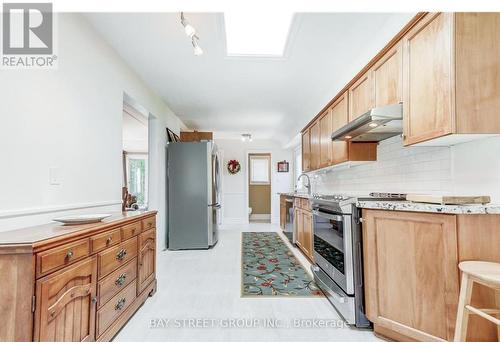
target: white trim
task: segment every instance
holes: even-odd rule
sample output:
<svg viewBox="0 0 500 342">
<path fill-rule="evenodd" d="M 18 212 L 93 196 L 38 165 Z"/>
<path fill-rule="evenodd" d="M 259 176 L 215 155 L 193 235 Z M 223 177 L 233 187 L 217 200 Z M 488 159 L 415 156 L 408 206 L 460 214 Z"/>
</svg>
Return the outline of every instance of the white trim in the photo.
<svg viewBox="0 0 500 342">
<path fill-rule="evenodd" d="M 42 207 L 36 207 L 24 209 L 16 209 L 12 210 L 0 211 L 0 218 L 10 218 L 48 213 L 79 209 L 92 208 L 108 206 L 122 204 L 122 200 L 111 200 L 107 201 L 88 203 L 82 203 L 67 205 L 48 206 Z"/>
</svg>

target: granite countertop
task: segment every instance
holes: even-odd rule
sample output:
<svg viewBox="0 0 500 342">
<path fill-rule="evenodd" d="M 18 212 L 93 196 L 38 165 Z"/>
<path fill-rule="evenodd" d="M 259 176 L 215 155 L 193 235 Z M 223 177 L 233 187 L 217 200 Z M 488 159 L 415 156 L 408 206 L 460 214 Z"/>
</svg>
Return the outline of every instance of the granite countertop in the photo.
<svg viewBox="0 0 500 342">
<path fill-rule="evenodd" d="M 405 201 L 385 201 L 371 200 L 369 201 L 359 201 L 356 203 L 357 207 L 367 209 L 389 210 L 396 211 L 429 212 L 428 213 L 459 214 L 500 214 L 500 205 L 496 204 L 490 204 L 484 205 L 480 204 L 458 205 L 447 205 L 424 203 Z"/>
<path fill-rule="evenodd" d="M 290 192 L 288 193 L 279 193 L 277 194 L 291 197 L 295 197 L 309 199 L 313 196 L 306 193 L 298 193 Z"/>
<path fill-rule="evenodd" d="M 446 205 L 405 201 L 370 200 L 365 201 L 357 201 L 356 206 L 360 208 L 369 209 L 418 212 L 436 213 L 449 214 L 500 214 L 500 204 L 488 204 L 484 205 L 480 204 L 458 205 Z M 296 197 L 308 199 L 312 198 L 312 196 L 305 193 L 295 193 L 292 192 L 288 193 L 278 193 L 281 195 L 292 197 Z"/>
</svg>

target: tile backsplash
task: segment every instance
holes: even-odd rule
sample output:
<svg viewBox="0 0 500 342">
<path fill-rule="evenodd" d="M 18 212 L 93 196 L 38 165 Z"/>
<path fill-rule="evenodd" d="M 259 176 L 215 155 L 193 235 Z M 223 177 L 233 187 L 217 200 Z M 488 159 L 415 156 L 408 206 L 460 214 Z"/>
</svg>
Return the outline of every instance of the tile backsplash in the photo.
<svg viewBox="0 0 500 342">
<path fill-rule="evenodd" d="M 384 192 L 449 193 L 453 192 L 452 176 L 451 147 L 404 147 L 400 135 L 379 143 L 377 150 L 377 161 L 356 165 L 346 168 L 341 168 L 315 172 L 311 174 L 312 188 L 313 192 L 325 193 L 344 192 L 348 191 L 365 192 L 379 191 Z"/>
</svg>

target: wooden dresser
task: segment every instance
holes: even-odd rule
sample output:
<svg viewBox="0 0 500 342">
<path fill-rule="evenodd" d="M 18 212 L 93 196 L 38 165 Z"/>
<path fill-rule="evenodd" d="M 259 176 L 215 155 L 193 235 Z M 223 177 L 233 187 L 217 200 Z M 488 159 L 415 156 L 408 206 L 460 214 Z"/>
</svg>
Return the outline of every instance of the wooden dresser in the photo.
<svg viewBox="0 0 500 342">
<path fill-rule="evenodd" d="M 2 320 L 0 327 L 0 341 L 15 342 L 31 341 L 50 342 L 109 341 L 138 309 L 156 290 L 156 211 L 121 213 L 114 215 L 100 223 L 72 226 L 64 226 L 60 224 L 51 224 L 0 233 L 0 316 Z"/>
</svg>

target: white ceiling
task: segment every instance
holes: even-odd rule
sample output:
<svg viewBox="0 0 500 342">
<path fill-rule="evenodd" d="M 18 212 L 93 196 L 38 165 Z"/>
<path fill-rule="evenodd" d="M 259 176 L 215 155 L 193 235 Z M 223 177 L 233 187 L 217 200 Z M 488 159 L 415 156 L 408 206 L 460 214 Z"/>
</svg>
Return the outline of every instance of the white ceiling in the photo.
<svg viewBox="0 0 500 342">
<path fill-rule="evenodd" d="M 250 132 L 256 138 L 271 138 L 285 144 L 294 138 L 301 129 L 410 19 L 415 13 L 384 14 L 380 13 L 361 13 L 295 14 L 284 59 L 270 59 L 243 57 L 227 57 L 225 51 L 225 38 L 222 14 L 186 13 L 187 20 L 197 29 L 204 56 L 193 56 L 191 44 L 179 21 L 179 13 L 90 13 L 85 15 L 91 23 L 139 75 L 159 94 L 189 128 L 214 131 L 224 135 Z"/>
</svg>

